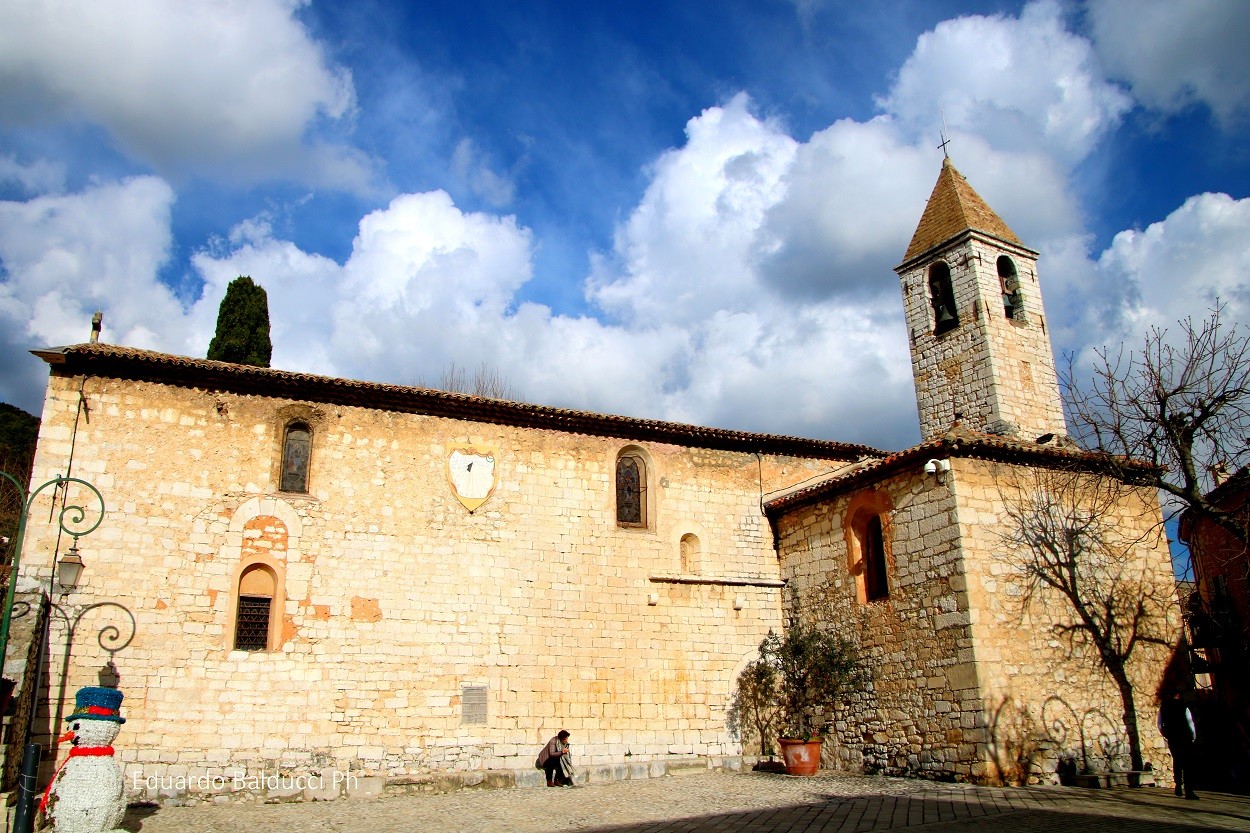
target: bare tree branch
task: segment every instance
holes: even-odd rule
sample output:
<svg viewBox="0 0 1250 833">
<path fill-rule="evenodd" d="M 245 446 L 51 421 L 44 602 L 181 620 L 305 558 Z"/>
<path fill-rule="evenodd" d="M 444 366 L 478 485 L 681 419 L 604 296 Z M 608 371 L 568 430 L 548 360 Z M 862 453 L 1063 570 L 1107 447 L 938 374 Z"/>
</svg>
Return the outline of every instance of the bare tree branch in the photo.
<svg viewBox="0 0 1250 833">
<path fill-rule="evenodd" d="M 1166 610 L 1173 603 L 1171 586 L 1160 586 L 1142 553 L 1155 550 L 1161 531 L 1156 523 L 1134 531 L 1119 520 L 1133 510 L 1134 488 L 1106 476 L 1079 471 L 1010 467 L 998 471 L 998 486 L 1005 517 L 1000 537 L 1005 549 L 1004 559 L 1023 581 L 1020 616 L 1035 608 L 1047 611 L 1053 632 L 1067 643 L 1070 658 L 1092 648 L 1099 666 L 1117 686 L 1123 709 L 1123 720 L 1133 769 L 1142 769 L 1143 761 L 1137 722 L 1136 697 L 1127 667 L 1141 644 L 1170 646 Z M 1046 603 L 1061 599 L 1061 607 Z"/>
<path fill-rule="evenodd" d="M 472 378 L 465 368 L 452 361 L 443 371 L 436 387 L 441 390 L 486 398 L 521 402 L 523 399 L 513 387 L 508 379 L 499 372 L 483 363 L 479 365 Z"/>
<path fill-rule="evenodd" d="M 1250 340 L 1242 327 L 1222 321 L 1223 306 L 1218 304 L 1203 321 L 1181 320 L 1176 333 L 1152 327 L 1139 352 L 1099 349 L 1092 377 L 1084 386 L 1078 382 L 1074 359 L 1069 355 L 1067 369 L 1060 378 L 1076 439 L 1088 448 L 1106 452 L 1124 463 L 1126 481 L 1132 461 L 1143 461 L 1155 467 L 1153 484 L 1168 497 L 1173 513 L 1186 509 L 1221 526 L 1245 547 L 1250 547 L 1250 522 L 1244 512 L 1232 511 L 1208 499 L 1217 471 L 1236 471 L 1250 462 Z"/>
</svg>

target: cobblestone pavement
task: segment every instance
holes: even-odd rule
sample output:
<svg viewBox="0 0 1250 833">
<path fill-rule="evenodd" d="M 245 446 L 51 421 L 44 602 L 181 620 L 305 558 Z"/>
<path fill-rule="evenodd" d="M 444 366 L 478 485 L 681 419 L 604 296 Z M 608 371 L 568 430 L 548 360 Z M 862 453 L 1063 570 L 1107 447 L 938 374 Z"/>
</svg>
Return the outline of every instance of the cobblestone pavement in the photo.
<svg viewBox="0 0 1250 833">
<path fill-rule="evenodd" d="M 1121 833 L 1191 833 L 1196 830 L 1250 830 L 1250 797 L 1207 793 L 1198 801 L 1184 801 L 1161 789 L 1088 790 L 1071 788 L 999 789 L 876 777 L 829 775 L 802 779 L 770 774 L 707 772 L 648 780 L 595 784 L 575 788 L 486 790 L 292 804 L 237 804 L 131 809 L 125 828 L 144 833 L 237 833 L 242 830 L 305 833 L 379 833 L 383 831 L 419 831 L 423 833 L 562 833 L 566 831 L 601 831 L 605 833 L 721 833 L 777 831 L 820 833 L 922 829 L 927 833 L 978 833 L 1001 830 L 1016 833 Z"/>
</svg>

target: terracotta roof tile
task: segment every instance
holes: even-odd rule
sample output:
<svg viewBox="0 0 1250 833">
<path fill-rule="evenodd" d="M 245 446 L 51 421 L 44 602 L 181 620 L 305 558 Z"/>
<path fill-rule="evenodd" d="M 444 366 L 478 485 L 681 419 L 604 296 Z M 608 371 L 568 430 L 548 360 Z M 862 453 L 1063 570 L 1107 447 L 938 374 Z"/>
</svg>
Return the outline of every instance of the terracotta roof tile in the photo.
<svg viewBox="0 0 1250 833">
<path fill-rule="evenodd" d="M 31 351 L 51 365 L 54 373 L 92 375 L 254 395 L 288 398 L 514 426 L 732 451 L 757 452 L 830 460 L 854 460 L 864 457 L 883 457 L 885 452 L 863 445 L 697 426 L 499 400 L 426 388 L 375 383 L 199 359 L 99 343 L 91 343 Z"/>
<path fill-rule="evenodd" d="M 771 517 L 778 517 L 795 508 L 833 497 L 872 482 L 877 482 L 902 470 L 922 465 L 928 459 L 946 457 L 966 457 L 1016 463 L 1044 468 L 1095 472 L 1114 477 L 1134 479 L 1139 475 L 1145 484 L 1154 468 L 1149 464 L 1064 445 L 1032 442 L 978 432 L 956 426 L 940 437 L 853 467 L 846 467 L 822 480 L 765 501 L 765 513 Z"/>
<path fill-rule="evenodd" d="M 1010 243 L 1023 246 L 1021 242 L 1006 224 L 976 192 L 950 161 L 946 158 L 915 233 L 904 257 L 905 262 L 922 253 L 969 229 L 981 231 Z"/>
</svg>

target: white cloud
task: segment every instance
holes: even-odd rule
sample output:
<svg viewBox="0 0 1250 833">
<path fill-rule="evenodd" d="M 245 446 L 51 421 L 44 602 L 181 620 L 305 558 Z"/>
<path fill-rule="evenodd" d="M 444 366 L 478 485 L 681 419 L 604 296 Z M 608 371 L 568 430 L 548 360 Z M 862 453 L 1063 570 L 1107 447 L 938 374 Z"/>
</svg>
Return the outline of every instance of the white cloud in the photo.
<svg viewBox="0 0 1250 833">
<path fill-rule="evenodd" d="M 100 0 L 84 4 L 69 0 L 17 0 L 3 5 L 0 19 L 0 116 L 13 125 L 66 121 L 98 124 L 105 128 L 125 151 L 172 175 L 208 172 L 227 179 L 288 178 L 341 187 L 364 189 L 372 179 L 371 163 L 362 154 L 340 142 L 315 136 L 327 125 L 349 126 L 356 103 L 349 71 L 333 64 L 295 16 L 302 3 L 295 0 Z"/>
<path fill-rule="evenodd" d="M 561 316 L 524 299 L 534 241 L 512 218 L 463 212 L 442 192 L 404 195 L 362 219 L 350 258 L 342 266 L 275 237 L 265 216 L 238 224 L 224 250 L 202 251 L 192 261 L 205 282 L 204 296 L 186 315 L 181 343 L 170 337 L 169 348 L 202 356 L 226 284 L 238 274 L 250 274 L 269 291 L 276 366 L 405 383 L 436 380 L 450 360 L 463 367 L 491 364 L 534 401 L 629 414 L 898 446 L 915 440 L 914 399 L 897 283 L 890 269 L 902 256 L 938 170 L 938 152 L 906 126 L 907 109 L 863 123 L 844 120 L 800 143 L 779 123 L 753 114 L 748 96 L 740 95 L 689 120 L 686 143 L 656 158 L 644 196 L 618 227 L 612 252 L 596 253 L 585 293 L 605 319 Z M 1070 233 L 1070 206 L 1055 165 L 1039 147 L 999 148 L 968 132 L 970 175 L 989 199 L 1020 210 L 1012 224 L 1047 234 Z M 460 153 L 465 175 L 482 165 L 471 144 Z M 963 33 L 957 28 L 933 33 L 926 43 L 943 52 L 942 40 Z M 1083 55 L 1069 50 L 1074 67 L 1048 66 L 1078 73 Z M 1032 25 L 995 19 L 998 30 Z M 1006 37 L 1006 49 L 1022 48 L 1024 38 Z"/>
<path fill-rule="evenodd" d="M 921 214 L 938 170 L 934 151 L 901 143 L 895 120 L 881 116 L 865 124 L 845 119 L 818 133 L 800 146 L 785 176 L 785 197 L 771 206 L 755 246 L 762 279 L 784 297 L 799 299 L 896 294 L 897 288 L 891 268 L 900 261 Z"/>
<path fill-rule="evenodd" d="M 943 110 L 949 129 L 975 134 L 1000 151 L 1029 154 L 1042 152 L 1070 166 L 1084 158 L 1132 105 L 1128 97 L 1104 78 L 1090 42 L 1065 29 L 1059 5 L 1049 0 L 1028 3 L 1019 18 L 971 16 L 944 21 L 918 39 L 916 49 L 900 69 L 895 84 L 881 104 L 900 119 L 912 141 L 936 144 Z M 958 158 L 967 158 L 956 142 Z"/>
<path fill-rule="evenodd" d="M 76 194 L 40 197 L 24 202 L 0 202 L 0 260 L 5 276 L 0 286 L 0 349 L 7 355 L 21 355 L 31 347 L 85 342 L 92 312 L 106 310 L 105 330 L 108 340 L 142 347 L 183 348 L 177 336 L 183 312 L 169 290 L 156 279 L 171 247 L 170 212 L 174 193 L 164 181 L 154 177 L 138 177 L 121 182 L 94 186 Z M 10 395 L 24 402 L 37 401 L 33 393 L 42 389 L 46 370 L 39 361 L 24 357 L 0 373 L 5 385 L 19 392 Z"/>
<path fill-rule="evenodd" d="M 777 124 L 759 120 L 749 112 L 749 99 L 741 93 L 723 106 L 710 108 L 687 124 L 687 144 L 666 152 L 651 167 L 652 180 L 640 204 L 617 230 L 614 257 L 598 262 L 588 296 L 609 314 L 635 325 L 699 322 L 718 310 L 752 304 L 760 293 L 750 262 L 754 236 L 768 210 L 785 196 L 784 178 L 798 145 Z"/>
<path fill-rule="evenodd" d="M 512 203 L 515 195 L 515 183 L 508 176 L 499 174 L 490 168 L 490 160 L 480 153 L 471 139 L 465 138 L 460 141 L 455 148 L 451 162 L 452 173 L 466 184 L 471 191 L 483 199 L 494 208 L 502 208 Z"/>
<path fill-rule="evenodd" d="M 747 97 L 739 95 L 720 107 L 710 108 L 687 124 L 688 143 L 665 153 L 652 167 L 652 180 L 641 202 L 618 229 L 614 251 L 599 260 L 589 286 L 591 299 L 624 323 L 639 344 L 668 343 L 669 352 L 651 368 L 650 393 L 654 413 L 670 418 L 884 444 L 903 444 L 915 433 L 910 374 L 897 291 L 889 267 L 907 244 L 888 233 L 916 222 L 936 164 L 911 189 L 914 217 L 892 221 L 881 234 L 874 225 L 880 204 L 897 207 L 897 193 L 881 194 L 865 186 L 884 168 L 916 153 L 889 141 L 889 126 L 840 124 L 829 132 L 846 135 L 844 150 L 858 142 L 881 151 L 828 172 L 810 159 L 835 160 L 820 134 L 809 143 L 794 142 L 778 123 L 752 115 Z M 840 264 L 826 255 L 853 240 L 849 261 L 871 263 L 876 271 L 849 269 L 831 281 Z"/>
<path fill-rule="evenodd" d="M 251 274 L 270 292 L 276 365 L 404 383 L 433 382 L 451 360 L 466 368 L 487 362 L 533 401 L 635 415 L 853 440 L 902 443 L 915 433 L 910 374 L 898 300 L 890 290 L 855 299 L 795 304 L 766 283 L 755 266 L 757 239 L 770 209 L 782 202 L 797 145 L 775 124 L 752 116 L 745 96 L 720 107 L 710 108 L 688 124 L 689 142 L 657 159 L 648 192 L 619 230 L 616 250 L 604 258 L 589 288 L 619 323 L 553 314 L 547 307 L 521 301 L 531 270 L 532 236 L 508 217 L 463 212 L 442 192 L 404 195 L 362 219 L 350 258 L 341 267 L 270 236 L 264 222 L 246 226 L 247 241 L 223 256 L 205 252 L 194 260 L 210 289 L 192 313 L 204 340 L 225 284 L 237 274 Z M 876 283 L 893 287 L 888 273 Z"/>
<path fill-rule="evenodd" d="M 1199 101 L 1208 105 L 1218 118 L 1226 122 L 1247 114 L 1250 105 L 1250 10 L 1242 0 L 1092 0 L 1088 12 L 1094 39 L 1100 56 L 1111 71 L 1129 81 L 1135 96 L 1149 106 L 1171 114 Z"/>
<path fill-rule="evenodd" d="M 1178 321 L 1188 318 L 1200 321 L 1219 303 L 1223 305 L 1223 321 L 1245 326 L 1250 320 L 1250 198 L 1235 200 L 1225 194 L 1205 193 L 1192 197 L 1162 220 L 1142 230 L 1125 230 L 1116 235 L 1107 249 L 1093 254 L 1090 235 L 1075 235 L 1053 241 L 1044 250 L 1039 266 L 1055 350 L 1077 357 L 1078 382 L 1085 373 L 1098 348 L 1140 350 L 1145 335 L 1153 326 L 1176 335 Z"/>
<path fill-rule="evenodd" d="M 1128 334 L 1149 317 L 1199 309 L 1212 294 L 1244 304 L 1246 203 L 1204 194 L 1142 233 L 1123 233 L 1103 255 L 1095 256 L 1067 183 L 1069 172 L 1121 115 L 1126 101 L 1099 76 L 1088 43 L 1062 30 L 1053 4 L 1031 4 L 1019 18 L 963 18 L 924 35 L 885 102 L 889 110 L 866 122 L 843 120 L 799 142 L 779 122 L 756 115 L 742 94 L 689 120 L 685 143 L 660 155 L 649 168 L 649 187 L 617 227 L 612 251 L 595 253 L 584 291 L 602 318 L 562 316 L 526 299 L 536 241 L 513 217 L 463 211 L 443 191 L 403 195 L 361 219 L 350 257 L 341 264 L 279 238 L 264 214 L 237 224 L 230 236 L 192 258 L 205 286 L 203 298 L 183 312 L 154 278 L 169 244 L 169 188 L 158 180 L 133 181 L 62 198 L 8 204 L 0 216 L 0 250 L 20 292 L 0 294 L 0 314 L 28 329 L 67 334 L 50 340 L 80 340 L 90 302 L 75 304 L 76 276 L 91 274 L 110 257 L 133 262 L 101 297 L 116 341 L 203 356 L 226 284 L 238 274 L 249 274 L 269 291 L 276 367 L 403 383 L 434 382 L 448 364 L 493 366 L 532 402 L 899 447 L 916 439 L 914 395 L 894 265 L 901 259 L 938 171 L 940 157 L 924 124 L 937 118 L 927 101 L 955 101 L 954 135 L 961 171 L 1026 242 L 1043 249 L 1042 275 L 1057 346 L 1076 350 Z M 135 215 L 135 229 L 118 229 L 94 221 L 87 204 L 102 217 Z M 462 146 L 462 176 L 485 168 L 471 144 Z M 152 291 L 151 312 L 133 313 L 126 305 Z M 37 221 L 49 208 L 76 211 L 58 223 Z M 1021 72 L 1009 80 L 993 69 L 995 60 Z M 944 71 L 943 62 L 958 58 L 972 68 Z"/>
<path fill-rule="evenodd" d="M 29 194 L 43 194 L 51 192 L 58 192 L 64 187 L 65 175 L 64 166 L 45 160 L 38 160 L 28 165 L 20 164 L 12 154 L 0 154 L 0 184 L 13 183 Z"/>
<path fill-rule="evenodd" d="M 1128 301 L 1120 310 L 1120 333 L 1128 338 L 1154 325 L 1166 328 L 1185 317 L 1203 318 L 1218 301 L 1226 304 L 1226 320 L 1250 322 L 1250 198 L 1235 200 L 1225 194 L 1207 193 L 1193 196 L 1164 219 L 1140 231 L 1121 231 L 1098 259 L 1098 269 L 1105 283 L 1124 286 Z"/>
</svg>

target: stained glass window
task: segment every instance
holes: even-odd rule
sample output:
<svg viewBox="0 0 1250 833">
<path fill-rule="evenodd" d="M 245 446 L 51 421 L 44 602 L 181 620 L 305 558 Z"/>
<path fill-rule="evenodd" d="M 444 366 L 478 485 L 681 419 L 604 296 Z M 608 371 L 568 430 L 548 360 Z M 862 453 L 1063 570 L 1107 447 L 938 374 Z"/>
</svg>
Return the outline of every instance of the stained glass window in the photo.
<svg viewBox="0 0 1250 833">
<path fill-rule="evenodd" d="M 645 468 L 642 460 L 635 456 L 623 455 L 618 458 L 616 476 L 617 510 L 617 519 L 619 524 L 629 526 L 642 526 L 646 524 L 645 509 Z"/>
<path fill-rule="evenodd" d="M 309 463 L 311 447 L 311 433 L 307 426 L 300 424 L 293 424 L 287 427 L 284 441 L 280 487 L 280 491 L 303 493 L 307 492 Z"/>
</svg>

